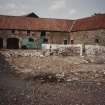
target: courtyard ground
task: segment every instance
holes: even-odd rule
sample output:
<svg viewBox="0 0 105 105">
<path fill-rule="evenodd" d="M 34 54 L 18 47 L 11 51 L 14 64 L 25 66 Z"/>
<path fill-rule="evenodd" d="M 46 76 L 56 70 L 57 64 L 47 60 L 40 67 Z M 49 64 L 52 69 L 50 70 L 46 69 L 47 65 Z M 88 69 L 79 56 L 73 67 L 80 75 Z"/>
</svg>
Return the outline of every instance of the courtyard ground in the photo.
<svg viewBox="0 0 105 105">
<path fill-rule="evenodd" d="M 20 57 L 22 56 L 14 57 L 7 57 L 3 53 L 0 53 L 0 105 L 104 105 L 105 103 L 105 67 L 104 60 L 97 57 L 83 58 L 85 57 L 67 57 L 57 56 L 37 57 Z"/>
</svg>

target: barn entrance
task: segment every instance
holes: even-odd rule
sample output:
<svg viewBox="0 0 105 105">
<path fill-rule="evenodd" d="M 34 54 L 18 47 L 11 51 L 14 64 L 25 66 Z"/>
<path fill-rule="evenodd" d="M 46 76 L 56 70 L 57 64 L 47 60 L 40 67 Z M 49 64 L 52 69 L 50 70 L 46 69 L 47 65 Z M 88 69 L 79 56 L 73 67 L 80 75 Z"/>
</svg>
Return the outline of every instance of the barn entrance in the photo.
<svg viewBox="0 0 105 105">
<path fill-rule="evenodd" d="M 7 48 L 10 49 L 18 49 L 19 47 L 19 39 L 17 38 L 8 38 L 7 41 Z"/>
<path fill-rule="evenodd" d="M 3 40 L 4 39 L 0 38 L 0 49 L 4 48 L 3 47 Z"/>
</svg>

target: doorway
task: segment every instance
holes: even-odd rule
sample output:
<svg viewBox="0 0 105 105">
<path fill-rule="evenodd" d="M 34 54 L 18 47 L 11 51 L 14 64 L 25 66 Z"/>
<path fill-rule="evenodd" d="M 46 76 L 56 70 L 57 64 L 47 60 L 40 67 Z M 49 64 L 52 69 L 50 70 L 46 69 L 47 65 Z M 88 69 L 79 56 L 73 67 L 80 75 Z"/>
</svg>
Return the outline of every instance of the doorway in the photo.
<svg viewBox="0 0 105 105">
<path fill-rule="evenodd" d="M 19 49 L 19 39 L 17 38 L 8 38 L 7 41 L 7 48 L 10 49 Z"/>
<path fill-rule="evenodd" d="M 0 38 L 0 49 L 4 48 L 3 47 L 3 40 L 4 39 Z"/>
</svg>

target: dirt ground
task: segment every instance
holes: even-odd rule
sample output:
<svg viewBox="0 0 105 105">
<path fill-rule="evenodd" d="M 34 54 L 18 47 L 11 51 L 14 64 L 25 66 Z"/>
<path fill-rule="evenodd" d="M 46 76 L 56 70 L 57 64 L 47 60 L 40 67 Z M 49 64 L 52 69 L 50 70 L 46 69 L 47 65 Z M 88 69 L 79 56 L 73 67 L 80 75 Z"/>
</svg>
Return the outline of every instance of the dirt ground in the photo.
<svg viewBox="0 0 105 105">
<path fill-rule="evenodd" d="M 86 59 L 79 57 L 59 57 L 53 56 L 44 58 L 44 57 L 41 58 L 37 57 L 22 57 L 14 58 L 16 57 L 10 58 L 6 58 L 4 55 L 0 54 L 0 105 L 105 105 L 105 84 L 104 80 L 105 80 L 104 72 L 105 68 L 105 64 L 104 63 L 94 62 L 93 63 Z M 61 77 L 64 78 L 64 81 L 59 81 L 61 82 L 54 80 L 57 79 L 53 77 L 54 81 L 44 81 L 43 83 L 43 79 L 46 79 L 41 77 L 46 76 L 46 74 L 54 74 L 54 76 L 59 73 Z M 40 78 L 34 79 L 39 76 L 44 73 L 46 73 L 40 77 L 42 78 Z M 51 79 L 51 77 L 47 78 L 47 79 Z"/>
</svg>

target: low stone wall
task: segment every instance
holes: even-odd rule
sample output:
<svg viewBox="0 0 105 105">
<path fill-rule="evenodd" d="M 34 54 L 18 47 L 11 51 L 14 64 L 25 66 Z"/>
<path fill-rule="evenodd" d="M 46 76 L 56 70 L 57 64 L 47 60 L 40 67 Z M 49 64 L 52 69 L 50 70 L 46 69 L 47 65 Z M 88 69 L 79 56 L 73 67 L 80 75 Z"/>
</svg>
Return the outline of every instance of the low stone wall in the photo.
<svg viewBox="0 0 105 105">
<path fill-rule="evenodd" d="M 85 55 L 90 56 L 96 56 L 105 55 L 105 46 L 93 45 L 85 45 Z"/>
<path fill-rule="evenodd" d="M 81 44 L 75 45 L 66 45 L 52 44 L 43 44 L 42 46 L 43 52 L 45 49 L 45 53 L 47 51 L 48 53 L 48 50 L 50 54 L 53 55 L 57 55 L 70 56 L 78 56 L 82 55 L 82 45 Z"/>
<path fill-rule="evenodd" d="M 43 50 L 50 51 L 50 53 L 52 53 L 56 55 L 60 55 L 60 54 L 68 56 L 79 56 L 77 55 L 83 56 L 81 55 L 85 56 L 83 55 L 90 56 L 97 56 L 104 55 L 105 57 L 105 46 L 95 45 L 85 45 L 83 48 L 82 44 L 70 45 L 66 45 L 52 44 L 43 44 L 42 47 Z"/>
<path fill-rule="evenodd" d="M 1 53 L 7 57 L 12 57 L 10 56 L 15 57 L 29 57 L 27 56 L 31 57 L 35 56 L 39 57 L 43 57 L 42 51 L 32 50 L 3 50 L 5 51 L 0 51 L 0 53 Z"/>
<path fill-rule="evenodd" d="M 42 57 L 52 55 L 60 56 L 58 55 L 67 56 L 83 56 L 81 55 L 86 56 L 105 56 L 105 46 L 93 45 L 85 45 L 83 48 L 81 44 L 75 45 L 63 45 L 47 44 L 43 44 L 42 46 L 42 50 L 22 50 L 24 49 L 16 50 L 4 50 L 2 51 L 1 49 L 0 53 L 1 53 L 8 57 L 14 56 L 15 57 L 21 56 L 24 57 L 30 56 L 31 57 L 35 56 Z M 85 49 L 85 52 L 83 52 L 84 50 L 82 49 Z"/>
</svg>

